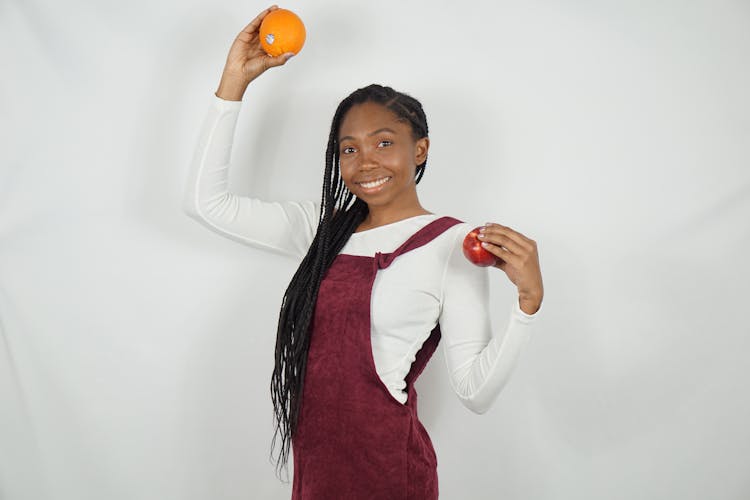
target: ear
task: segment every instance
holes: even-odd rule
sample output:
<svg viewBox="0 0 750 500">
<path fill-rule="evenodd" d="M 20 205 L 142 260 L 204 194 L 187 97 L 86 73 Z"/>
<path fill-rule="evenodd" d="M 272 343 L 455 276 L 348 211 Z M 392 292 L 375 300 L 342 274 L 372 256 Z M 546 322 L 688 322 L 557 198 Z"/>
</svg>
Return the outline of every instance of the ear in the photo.
<svg viewBox="0 0 750 500">
<path fill-rule="evenodd" d="M 429 137 L 424 137 L 417 140 L 415 144 L 415 164 L 418 165 L 422 164 L 427 158 L 429 146 Z"/>
</svg>

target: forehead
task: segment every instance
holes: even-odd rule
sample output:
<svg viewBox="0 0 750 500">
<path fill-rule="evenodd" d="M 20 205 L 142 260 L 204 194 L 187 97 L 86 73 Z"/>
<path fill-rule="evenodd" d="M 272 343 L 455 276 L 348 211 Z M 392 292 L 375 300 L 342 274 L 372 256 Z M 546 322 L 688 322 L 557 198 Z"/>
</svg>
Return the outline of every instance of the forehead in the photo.
<svg viewBox="0 0 750 500">
<path fill-rule="evenodd" d="M 392 111 L 383 105 L 371 102 L 365 102 L 353 106 L 347 111 L 342 120 L 339 130 L 339 140 L 343 140 L 347 136 L 356 136 L 365 135 L 385 127 L 390 128 L 397 132 L 401 132 L 408 131 L 409 126 Z"/>
</svg>

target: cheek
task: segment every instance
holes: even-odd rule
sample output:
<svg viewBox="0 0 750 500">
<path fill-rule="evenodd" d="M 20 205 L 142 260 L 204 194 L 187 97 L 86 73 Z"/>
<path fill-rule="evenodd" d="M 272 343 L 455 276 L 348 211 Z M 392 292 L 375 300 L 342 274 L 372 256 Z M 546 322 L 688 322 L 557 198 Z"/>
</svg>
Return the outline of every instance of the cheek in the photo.
<svg viewBox="0 0 750 500">
<path fill-rule="evenodd" d="M 381 154 L 378 159 L 381 165 L 395 172 L 399 172 L 410 166 L 410 159 L 407 153 L 404 151 L 393 148 Z"/>
<path fill-rule="evenodd" d="M 339 172 L 342 178 L 350 177 L 352 169 L 348 162 L 344 160 L 340 160 L 338 166 Z"/>
<path fill-rule="evenodd" d="M 352 186 L 353 186 L 352 182 L 352 178 L 354 174 L 355 169 L 350 166 L 347 162 L 339 162 L 339 173 L 345 185 L 351 190 Z"/>
</svg>

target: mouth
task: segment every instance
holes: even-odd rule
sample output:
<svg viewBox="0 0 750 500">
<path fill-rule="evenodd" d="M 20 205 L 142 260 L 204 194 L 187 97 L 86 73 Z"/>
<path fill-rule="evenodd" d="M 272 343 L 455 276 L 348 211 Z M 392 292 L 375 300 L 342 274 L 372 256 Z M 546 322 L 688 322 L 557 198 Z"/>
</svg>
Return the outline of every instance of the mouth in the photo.
<svg viewBox="0 0 750 500">
<path fill-rule="evenodd" d="M 389 176 L 385 176 L 371 181 L 361 182 L 356 182 L 365 192 L 369 193 L 378 191 L 385 184 L 393 178 Z"/>
</svg>

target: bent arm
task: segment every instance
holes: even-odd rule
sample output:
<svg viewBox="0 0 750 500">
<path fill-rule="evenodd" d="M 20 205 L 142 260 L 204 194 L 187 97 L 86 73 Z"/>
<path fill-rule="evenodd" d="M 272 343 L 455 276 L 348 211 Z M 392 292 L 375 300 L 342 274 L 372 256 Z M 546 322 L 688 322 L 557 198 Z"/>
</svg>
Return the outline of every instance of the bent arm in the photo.
<svg viewBox="0 0 750 500">
<path fill-rule="evenodd" d="M 475 266 L 464 257 L 461 247 L 464 236 L 471 228 L 463 228 L 457 231 L 452 251 L 447 263 L 443 283 L 443 305 L 439 321 L 441 326 L 442 340 L 452 388 L 464 405 L 475 413 L 481 414 L 489 409 L 509 379 L 520 353 L 530 337 L 532 325 L 538 314 L 529 315 L 522 311 L 516 297 L 504 334 L 500 331 L 493 332 L 489 312 L 489 282 L 488 269 Z"/>
<path fill-rule="evenodd" d="M 191 162 L 190 169 L 184 189 L 182 208 L 185 213 L 219 234 L 253 247 L 303 259 L 314 237 L 317 228 L 320 204 L 312 201 L 300 202 L 289 201 L 279 202 L 269 202 L 237 195 L 228 191 L 228 176 L 234 133 L 242 102 L 225 100 L 214 94 L 200 131 L 198 144 Z"/>
</svg>

